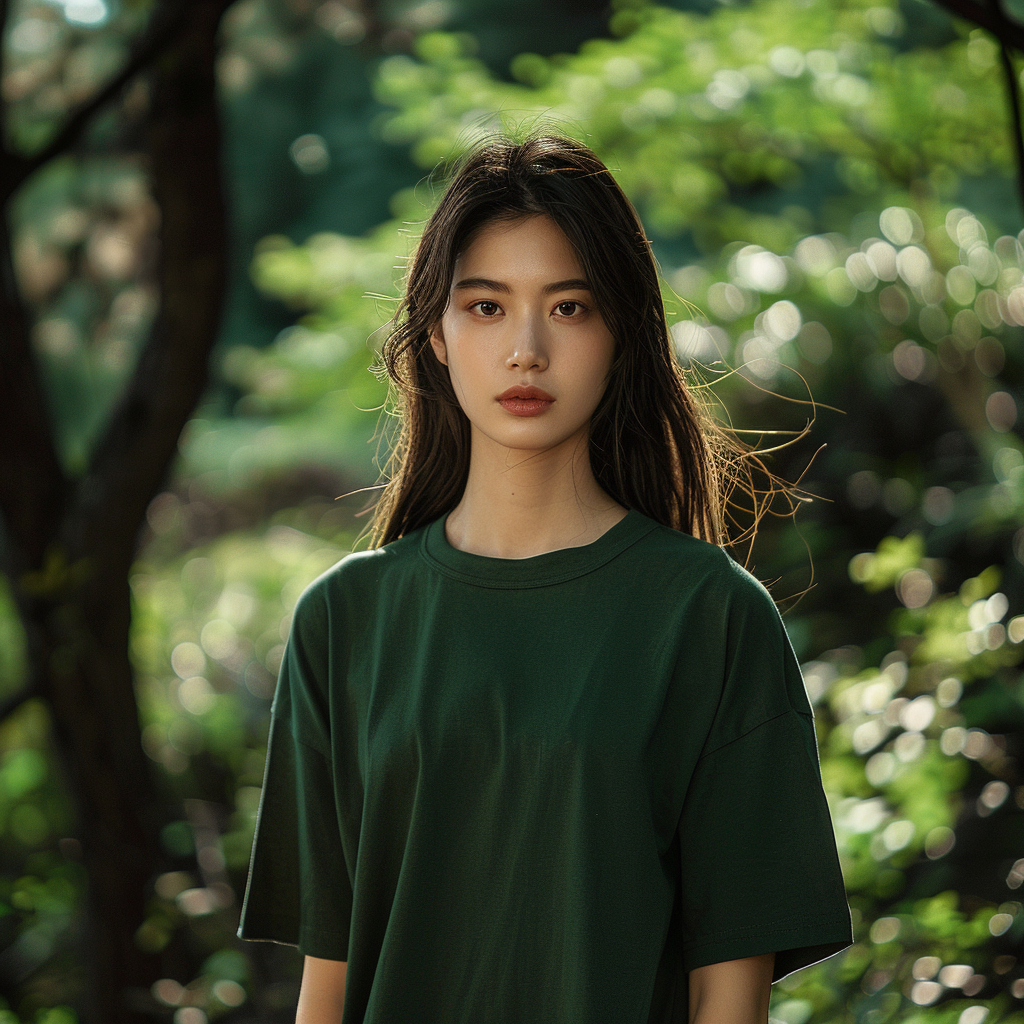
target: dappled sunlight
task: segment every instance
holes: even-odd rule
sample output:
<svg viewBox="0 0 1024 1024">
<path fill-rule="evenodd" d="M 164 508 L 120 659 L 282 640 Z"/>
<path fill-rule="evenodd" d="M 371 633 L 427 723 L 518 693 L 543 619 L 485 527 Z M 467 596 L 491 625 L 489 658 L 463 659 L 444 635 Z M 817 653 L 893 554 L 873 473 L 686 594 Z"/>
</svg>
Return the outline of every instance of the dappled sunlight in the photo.
<svg viewBox="0 0 1024 1024">
<path fill-rule="evenodd" d="M 710 13 L 615 3 L 593 39 L 579 38 L 579 10 L 429 2 L 366 6 L 335 0 L 239 0 L 227 8 L 214 68 L 225 123 L 225 190 L 232 207 L 231 284 L 206 392 L 179 440 L 173 472 L 149 501 L 130 580 L 131 652 L 144 765 L 154 778 L 153 866 L 132 943 L 163 965 L 129 996 L 149 1015 L 182 1024 L 288 1016 L 296 998 L 292 952 L 245 948 L 234 936 L 263 784 L 269 717 L 296 601 L 306 586 L 350 551 L 366 521 L 352 510 L 371 504 L 395 407 L 376 361 L 417 237 L 441 192 L 434 167 L 500 126 L 554 121 L 595 148 L 636 203 L 660 266 L 672 352 L 713 414 L 771 449 L 768 465 L 807 488 L 797 517 L 761 526 L 753 569 L 779 599 L 804 593 L 785 618 L 813 711 L 822 774 L 853 917 L 855 945 L 773 987 L 772 1024 L 1016 1024 L 1024 1011 L 1020 748 L 1024 650 L 1024 448 L 1021 431 L 1024 253 L 999 48 L 988 33 L 924 3 L 771 0 L 713 5 Z M 80 481 L 160 319 L 175 268 L 162 266 L 167 219 L 145 150 L 154 110 L 148 71 L 123 87 L 68 153 L 33 172 L 9 205 L 13 272 L 59 461 L 72 484 Z M 87 853 L 67 780 L 77 766 L 32 678 L 73 648 L 39 649 L 39 623 L 82 637 L 69 600 L 90 566 L 69 558 L 62 541 L 0 583 L 0 1024 L 75 1024 L 85 989 Z M 35 153 L 126 61 L 146 7 L 95 0 L 25 0 L 8 5 L 2 87 L 10 152 Z M 752 515 L 735 494 L 729 513 L 740 532 Z M 26 632 L 23 609 L 46 609 Z"/>
</svg>

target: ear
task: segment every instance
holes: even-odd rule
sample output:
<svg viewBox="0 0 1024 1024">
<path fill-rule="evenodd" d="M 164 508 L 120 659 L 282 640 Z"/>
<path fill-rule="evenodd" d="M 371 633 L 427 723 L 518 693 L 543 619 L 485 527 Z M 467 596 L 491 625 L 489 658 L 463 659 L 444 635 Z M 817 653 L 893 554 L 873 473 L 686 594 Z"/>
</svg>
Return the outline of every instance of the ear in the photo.
<svg viewBox="0 0 1024 1024">
<path fill-rule="evenodd" d="M 429 339 L 432 348 L 437 358 L 442 364 L 447 365 L 447 352 L 440 324 L 431 332 Z"/>
</svg>

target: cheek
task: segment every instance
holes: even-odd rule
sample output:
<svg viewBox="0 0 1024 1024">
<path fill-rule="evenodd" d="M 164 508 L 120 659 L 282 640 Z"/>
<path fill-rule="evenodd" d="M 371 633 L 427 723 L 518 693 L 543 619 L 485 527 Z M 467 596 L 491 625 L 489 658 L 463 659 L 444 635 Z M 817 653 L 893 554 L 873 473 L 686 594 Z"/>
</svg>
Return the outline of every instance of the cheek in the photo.
<svg viewBox="0 0 1024 1024">
<path fill-rule="evenodd" d="M 447 346 L 447 364 L 452 385 L 461 404 L 465 405 L 479 399 L 479 395 L 486 376 L 481 367 L 480 353 L 474 350 L 474 346 L 460 343 L 466 339 L 460 339 L 457 334 L 449 339 Z"/>
<path fill-rule="evenodd" d="M 474 336 L 473 332 L 454 328 L 447 346 L 449 364 L 457 367 L 464 376 L 478 375 L 488 371 L 495 354 L 488 348 L 487 339 Z"/>
<path fill-rule="evenodd" d="M 584 350 L 580 352 L 577 367 L 578 379 L 587 382 L 592 390 L 601 392 L 606 384 L 613 360 L 614 352 L 614 346 L 610 339 L 602 337 L 592 338 Z"/>
</svg>

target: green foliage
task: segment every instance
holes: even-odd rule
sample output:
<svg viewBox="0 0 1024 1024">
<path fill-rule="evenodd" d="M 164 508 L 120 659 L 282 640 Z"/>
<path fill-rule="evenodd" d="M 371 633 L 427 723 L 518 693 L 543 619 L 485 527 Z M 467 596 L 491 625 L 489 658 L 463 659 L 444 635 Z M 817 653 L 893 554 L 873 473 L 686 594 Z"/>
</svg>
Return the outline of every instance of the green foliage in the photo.
<svg viewBox="0 0 1024 1024">
<path fill-rule="evenodd" d="M 959 707 L 964 692 L 999 692 L 1018 707 L 1022 628 L 1003 622 L 1009 607 L 997 566 L 984 567 L 944 595 L 939 584 L 954 567 L 933 548 L 937 529 L 1005 534 L 1021 523 L 1024 458 L 1010 429 L 1017 413 L 993 383 L 1016 351 L 1022 250 L 1018 240 L 958 203 L 958 191 L 972 176 L 1005 171 L 1009 157 L 1000 138 L 980 148 L 975 125 L 997 116 L 1002 102 L 988 44 L 975 32 L 939 50 L 895 50 L 875 28 L 884 9 L 856 3 L 806 4 L 794 19 L 791 4 L 766 2 L 704 18 L 651 7 L 631 9 L 632 28 L 553 59 L 524 53 L 511 64 L 517 84 L 495 81 L 463 36 L 435 32 L 419 38 L 414 56 L 388 57 L 379 68 L 377 95 L 396 110 L 379 119 L 383 138 L 408 145 L 423 168 L 450 157 L 492 127 L 558 122 L 598 149 L 637 204 L 662 256 L 673 337 L 680 360 L 713 376 L 714 397 L 742 422 L 767 389 L 803 399 L 809 384 L 828 401 L 843 380 L 860 379 L 881 398 L 910 382 L 937 390 L 992 471 L 978 480 L 939 485 L 915 527 L 878 536 L 874 550 L 847 555 L 849 579 L 876 599 L 896 602 L 871 628 L 870 642 L 884 651 L 878 666 L 850 672 L 839 652 L 818 649 L 804 672 L 824 682 L 816 698 L 822 765 L 854 917 L 857 943 L 841 956 L 779 984 L 772 1017 L 797 1024 L 817 1020 L 979 1020 L 978 1007 L 1000 1020 L 1008 987 L 989 992 L 971 978 L 1000 978 L 1013 968 L 996 917 L 1023 920 L 1013 900 L 1000 907 L 944 886 L 970 804 L 965 792 L 988 814 L 1010 815 L 1002 749 L 984 728 L 992 713 L 969 717 Z M 322 253 L 408 252 L 409 223 L 398 218 L 369 239 L 318 238 L 305 247 L 282 246 L 276 264 L 259 257 L 254 269 L 281 299 L 309 312 L 300 327 L 339 337 L 343 325 L 359 323 L 368 337 L 374 328 L 343 273 L 333 294 Z M 319 339 L 287 334 L 268 350 L 248 355 L 254 396 L 277 370 L 293 375 L 263 398 L 294 415 L 336 384 L 303 375 L 295 352 L 316 352 Z M 897 480 L 912 491 L 926 490 L 924 468 L 904 455 Z M 941 966 L 968 958 L 973 966 L 962 981 L 930 982 Z M 689 240 L 703 258 L 672 259 L 674 239 Z M 823 167 L 833 167 L 838 185 L 817 186 Z M 383 273 L 366 287 L 393 296 Z M 422 194 L 415 217 L 421 222 L 431 201 Z M 759 190 L 772 201 L 750 203 Z"/>
<path fill-rule="evenodd" d="M 510 63 L 511 82 L 498 79 L 467 32 L 420 31 L 411 52 L 386 56 L 375 70 L 378 140 L 429 170 L 495 127 L 557 123 L 598 150 L 639 208 L 660 260 L 675 350 L 701 390 L 741 428 L 801 429 L 809 418 L 829 447 L 812 480 L 821 495 L 799 528 L 765 529 L 766 568 L 786 572 L 810 549 L 821 583 L 787 619 L 815 708 L 821 764 L 854 918 L 856 943 L 842 954 L 777 984 L 770 1014 L 786 1024 L 1023 1021 L 1024 971 L 1017 961 L 1024 921 L 1015 893 L 1022 883 L 1018 741 L 1024 709 L 1024 583 L 1024 448 L 1016 432 L 1024 306 L 1024 246 L 999 198 L 1010 194 L 1004 103 L 996 50 L 983 33 L 961 27 L 952 42 L 917 46 L 904 36 L 916 6 L 866 0 L 756 0 L 701 16 L 642 3 L 615 3 L 608 37 L 552 57 L 524 51 Z M 326 500 L 195 541 L 188 517 L 212 498 L 228 503 L 297 466 L 324 466 L 371 481 L 371 438 L 388 394 L 373 361 L 400 292 L 403 268 L 442 185 L 432 177 L 391 197 L 391 218 L 358 238 L 320 229 L 299 245 L 276 229 L 254 247 L 251 282 L 293 320 L 269 346 L 242 344 L 224 350 L 221 369 L 233 401 L 216 394 L 186 430 L 175 484 L 149 511 L 154 535 L 133 570 L 133 653 L 144 745 L 165 790 L 164 871 L 155 879 L 138 945 L 155 954 L 183 929 L 204 959 L 197 977 L 161 980 L 152 995 L 167 1013 L 191 1004 L 214 1018 L 267 993 L 265 954 L 233 939 L 260 794 L 270 702 L 294 603 L 303 587 L 353 546 Z M 0 879 L 0 945 L 36 950 L 27 971 L 65 963 L 83 914 L 83 882 L 43 704 L 31 699 L 0 726 L 0 852 L 15 869 Z M 38 343 L 54 392 L 66 464 L 79 467 L 140 341 L 151 296 L 129 289 L 115 330 L 90 347 L 68 341 L 95 314 L 84 291 L 69 288 L 41 322 Z M 25 641 L 7 590 L 0 582 L 0 694 L 25 686 Z M 71 167 L 43 174 L 35 202 L 77 202 Z M 33 581 L 39 594 L 55 592 L 78 570 L 54 554 Z M 66 1008 L 0 1010 L 0 1021 L 70 1022 Z M 129 177 L 109 167 L 92 187 L 130 195 Z M 810 453 L 794 449 L 791 477 L 809 468 Z"/>
<path fill-rule="evenodd" d="M 518 85 L 494 80 L 465 37 L 437 32 L 419 37 L 414 56 L 391 56 L 379 68 L 377 95 L 396 110 L 379 119 L 383 138 L 407 145 L 424 168 L 452 155 L 490 128 L 553 120 L 578 133 L 612 165 L 665 253 L 682 252 L 671 240 L 689 238 L 704 257 L 661 261 L 679 360 L 711 372 L 715 397 L 742 421 L 768 388 L 795 399 L 809 384 L 829 400 L 838 382 L 859 378 L 880 397 L 909 382 L 938 391 L 991 469 L 991 476 L 938 488 L 916 527 L 878 536 L 874 550 L 847 555 L 849 580 L 892 608 L 871 625 L 870 642 L 884 651 L 877 667 L 848 671 L 842 653 L 819 649 L 804 667 L 816 700 L 822 764 L 858 940 L 845 954 L 779 984 L 771 1015 L 794 1024 L 818 1020 L 977 1020 L 983 1006 L 994 1020 L 1008 1008 L 1007 986 L 981 989 L 974 978 L 999 979 L 1013 969 L 998 914 L 1019 923 L 1019 903 L 993 904 L 947 886 L 963 821 L 974 813 L 1010 815 L 1003 750 L 985 728 L 993 713 L 966 714 L 959 705 L 964 693 L 1001 693 L 1019 708 L 1020 618 L 1003 625 L 1009 606 L 996 565 L 965 576 L 951 594 L 939 589 L 952 564 L 933 550 L 936 529 L 1004 533 L 1021 523 L 1024 458 L 1010 429 L 1015 415 L 994 384 L 1017 345 L 1022 246 L 988 219 L 955 203 L 962 180 L 1007 167 L 1002 141 L 980 149 L 974 128 L 1001 106 L 990 52 L 976 33 L 936 51 L 897 51 L 873 29 L 883 9 L 862 4 L 809 4 L 793 19 L 790 4 L 767 2 L 702 18 L 644 6 L 628 11 L 634 27 L 555 59 L 524 53 L 511 64 Z M 344 364 L 346 329 L 370 338 L 391 307 L 372 309 L 366 293 L 397 295 L 383 255 L 406 253 L 433 200 L 422 192 L 401 196 L 402 213 L 362 240 L 318 235 L 302 247 L 270 240 L 253 265 L 262 286 L 307 315 L 267 350 L 247 352 L 227 367 L 255 407 L 293 418 L 314 411 L 347 372 L 362 372 L 369 351 Z M 898 480 L 912 490 L 925 489 L 924 468 L 903 456 Z M 966 961 L 972 968 L 934 983 L 941 966 Z M 816 187 L 823 166 L 833 166 L 838 186 Z M 779 198 L 754 209 L 756 189 Z"/>
<path fill-rule="evenodd" d="M 888 536 L 881 540 L 875 553 L 866 552 L 851 559 L 850 574 L 854 581 L 861 583 L 870 591 L 877 591 L 889 588 L 906 572 L 920 564 L 925 550 L 924 539 L 920 533 L 914 532 L 903 538 Z"/>
<path fill-rule="evenodd" d="M 720 202 L 736 190 L 798 183 L 827 156 L 852 194 L 843 206 L 832 206 L 833 214 L 850 214 L 858 203 L 883 203 L 891 192 L 923 179 L 950 198 L 961 175 L 1009 165 L 1009 153 L 1001 135 L 981 150 L 975 125 L 998 120 L 1003 109 L 992 46 L 980 32 L 940 51 L 912 49 L 898 54 L 878 31 L 880 7 L 866 2 L 811 2 L 795 8 L 790 0 L 770 0 L 702 17 L 652 6 L 633 11 L 635 28 L 619 40 L 591 39 L 575 54 L 544 58 L 523 54 L 511 66 L 521 86 L 493 80 L 462 38 L 435 33 L 418 40 L 417 60 L 395 56 L 381 64 L 377 96 L 400 111 L 382 118 L 381 131 L 387 140 L 412 144 L 414 157 L 426 168 L 466 146 L 484 129 L 519 118 L 542 116 L 579 132 L 609 163 L 655 233 L 668 236 L 691 230 L 713 246 L 732 240 L 722 233 Z"/>
</svg>

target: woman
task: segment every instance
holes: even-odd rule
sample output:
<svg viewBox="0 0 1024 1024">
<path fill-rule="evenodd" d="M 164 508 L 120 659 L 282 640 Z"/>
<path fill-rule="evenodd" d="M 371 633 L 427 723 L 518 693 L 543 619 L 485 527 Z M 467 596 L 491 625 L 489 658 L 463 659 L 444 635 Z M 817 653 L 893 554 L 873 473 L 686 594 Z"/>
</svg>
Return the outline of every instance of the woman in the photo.
<svg viewBox="0 0 1024 1024">
<path fill-rule="evenodd" d="M 463 162 L 424 230 L 382 360 L 403 399 L 402 432 L 375 520 L 375 547 L 346 557 L 307 588 L 297 604 L 275 701 L 264 788 L 240 936 L 295 944 L 306 957 L 297 1022 L 395 1024 L 516 1022 L 753 1024 L 766 1021 L 771 983 L 852 943 L 850 915 L 820 775 L 812 711 L 785 627 L 767 590 L 725 553 L 725 490 L 745 453 L 697 409 L 671 353 L 655 263 L 636 213 L 604 165 L 581 143 L 551 135 L 483 143 Z"/>
</svg>

